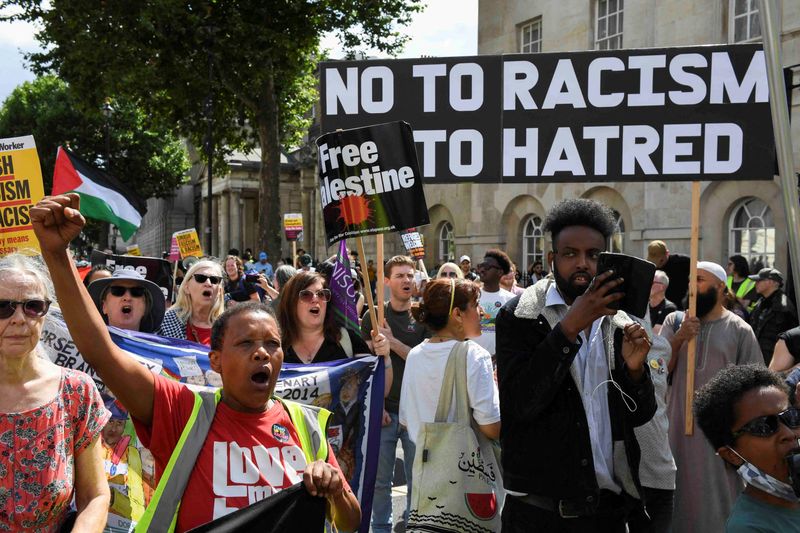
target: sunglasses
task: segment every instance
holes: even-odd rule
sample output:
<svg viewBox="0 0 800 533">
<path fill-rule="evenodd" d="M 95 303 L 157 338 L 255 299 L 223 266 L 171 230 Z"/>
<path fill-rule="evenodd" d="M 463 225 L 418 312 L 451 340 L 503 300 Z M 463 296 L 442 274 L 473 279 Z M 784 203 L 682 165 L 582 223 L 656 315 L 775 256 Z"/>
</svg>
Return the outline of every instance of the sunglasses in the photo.
<svg viewBox="0 0 800 533">
<path fill-rule="evenodd" d="M 130 293 L 131 297 L 140 298 L 144 296 L 146 289 L 140 286 L 135 287 L 115 286 L 111 285 L 108 290 L 112 296 L 119 297 L 123 297 L 126 293 Z"/>
<path fill-rule="evenodd" d="M 32 300 L 22 301 L 0 300 L 0 319 L 6 319 L 12 316 L 15 312 L 18 305 L 22 305 L 23 312 L 27 317 L 38 318 L 44 316 L 47 312 L 51 303 L 49 300 Z"/>
<path fill-rule="evenodd" d="M 456 272 L 448 271 L 450 272 L 441 272 L 439 275 L 440 278 L 457 278 L 458 276 Z"/>
<path fill-rule="evenodd" d="M 212 285 L 217 285 L 223 279 L 219 276 L 200 274 L 196 274 L 192 274 L 195 281 L 201 284 L 205 283 L 207 280 L 211 282 Z"/>
<path fill-rule="evenodd" d="M 299 296 L 300 300 L 306 303 L 312 303 L 315 297 L 321 301 L 329 302 L 331 298 L 331 291 L 328 289 L 322 289 L 315 292 L 307 289 L 304 289 L 299 292 Z"/>
<path fill-rule="evenodd" d="M 745 433 L 759 437 L 767 437 L 773 435 L 778 431 L 780 422 L 792 429 L 800 428 L 800 409 L 792 407 L 780 413 L 758 417 L 748 422 L 738 430 L 732 433 L 734 440 Z"/>
</svg>

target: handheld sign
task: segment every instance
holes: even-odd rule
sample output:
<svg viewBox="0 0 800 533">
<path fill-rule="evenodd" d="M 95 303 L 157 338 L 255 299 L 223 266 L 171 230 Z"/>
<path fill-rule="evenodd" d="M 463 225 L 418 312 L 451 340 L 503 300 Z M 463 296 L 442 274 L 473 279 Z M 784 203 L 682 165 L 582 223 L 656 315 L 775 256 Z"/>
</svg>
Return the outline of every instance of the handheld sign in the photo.
<svg viewBox="0 0 800 533">
<path fill-rule="evenodd" d="M 138 244 L 131 244 L 133 245 L 128 245 L 126 248 L 126 254 L 124 255 L 135 256 L 142 256 L 142 254 Z"/>
<path fill-rule="evenodd" d="M 427 224 L 429 219 L 411 126 L 404 122 L 395 122 L 329 133 L 318 138 L 319 177 L 320 195 L 328 245 L 348 237 L 387 233 Z"/>
<path fill-rule="evenodd" d="M 29 213 L 29 209 L 44 197 L 41 169 L 33 136 L 0 139 L 0 256 L 11 254 L 25 248 L 39 250 L 39 244 L 33 232 Z"/>
<path fill-rule="evenodd" d="M 181 259 L 180 254 L 180 250 L 176 238 L 173 234 L 171 241 L 169 253 L 168 260 L 172 262 L 176 262 Z"/>
<path fill-rule="evenodd" d="M 759 43 L 684 47 L 469 56 L 463 57 L 320 62 L 321 122 L 323 132 L 403 119 L 413 124 L 423 178 L 428 183 L 502 182 L 507 183 L 577 183 L 614 181 L 773 180 L 775 151 L 769 108 L 769 94 L 765 55 Z"/>
<path fill-rule="evenodd" d="M 177 242 L 181 258 L 191 257 L 203 257 L 202 247 L 197 233 L 195 228 L 190 228 L 188 229 L 176 232 L 173 235 Z"/>
<path fill-rule="evenodd" d="M 406 231 L 400 233 L 405 248 L 414 261 L 424 259 L 425 253 L 422 235 L 414 227 Z"/>
<path fill-rule="evenodd" d="M 303 222 L 302 213 L 288 213 L 284 215 L 284 228 L 286 239 L 289 241 L 294 241 L 299 239 L 302 237 L 303 227 Z"/>
</svg>

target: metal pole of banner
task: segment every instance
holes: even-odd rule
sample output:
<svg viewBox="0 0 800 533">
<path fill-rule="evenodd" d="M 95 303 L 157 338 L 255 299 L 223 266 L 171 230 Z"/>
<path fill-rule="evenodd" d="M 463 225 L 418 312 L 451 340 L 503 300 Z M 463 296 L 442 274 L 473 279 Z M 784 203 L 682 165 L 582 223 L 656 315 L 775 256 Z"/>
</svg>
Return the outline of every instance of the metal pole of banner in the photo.
<svg viewBox="0 0 800 533">
<path fill-rule="evenodd" d="M 776 0 L 759 0 L 761 27 L 770 97 L 770 104 L 784 207 L 785 211 L 793 280 L 796 295 L 800 296 L 800 220 L 798 191 L 793 159 L 789 113 L 782 69 L 780 29 L 777 19 L 778 12 Z"/>
</svg>

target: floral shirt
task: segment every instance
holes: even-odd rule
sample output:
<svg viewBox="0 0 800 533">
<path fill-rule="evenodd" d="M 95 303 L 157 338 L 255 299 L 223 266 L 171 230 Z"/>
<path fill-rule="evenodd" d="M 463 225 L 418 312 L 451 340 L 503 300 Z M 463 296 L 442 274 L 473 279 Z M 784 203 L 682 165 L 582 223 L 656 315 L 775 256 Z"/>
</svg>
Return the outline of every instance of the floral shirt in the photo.
<svg viewBox="0 0 800 533">
<path fill-rule="evenodd" d="M 63 368 L 58 395 L 49 403 L 21 413 L 0 413 L 0 531 L 29 531 L 44 532 L 57 531 L 69 510 L 74 491 L 74 457 L 82 452 L 100 433 L 110 416 L 92 379 L 83 373 Z"/>
</svg>

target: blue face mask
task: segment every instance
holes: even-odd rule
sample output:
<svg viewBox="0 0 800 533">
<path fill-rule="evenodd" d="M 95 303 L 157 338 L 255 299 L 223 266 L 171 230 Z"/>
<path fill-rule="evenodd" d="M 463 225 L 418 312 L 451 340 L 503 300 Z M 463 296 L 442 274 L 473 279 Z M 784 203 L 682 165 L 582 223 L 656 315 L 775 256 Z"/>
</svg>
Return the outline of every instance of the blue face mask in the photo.
<svg viewBox="0 0 800 533">
<path fill-rule="evenodd" d="M 732 447 L 728 446 L 730 450 L 743 460 L 743 464 L 737 469 L 737 473 L 747 484 L 757 488 L 767 493 L 788 501 L 795 503 L 800 501 L 791 485 L 785 482 L 781 481 L 766 473 L 745 459 Z"/>
</svg>

